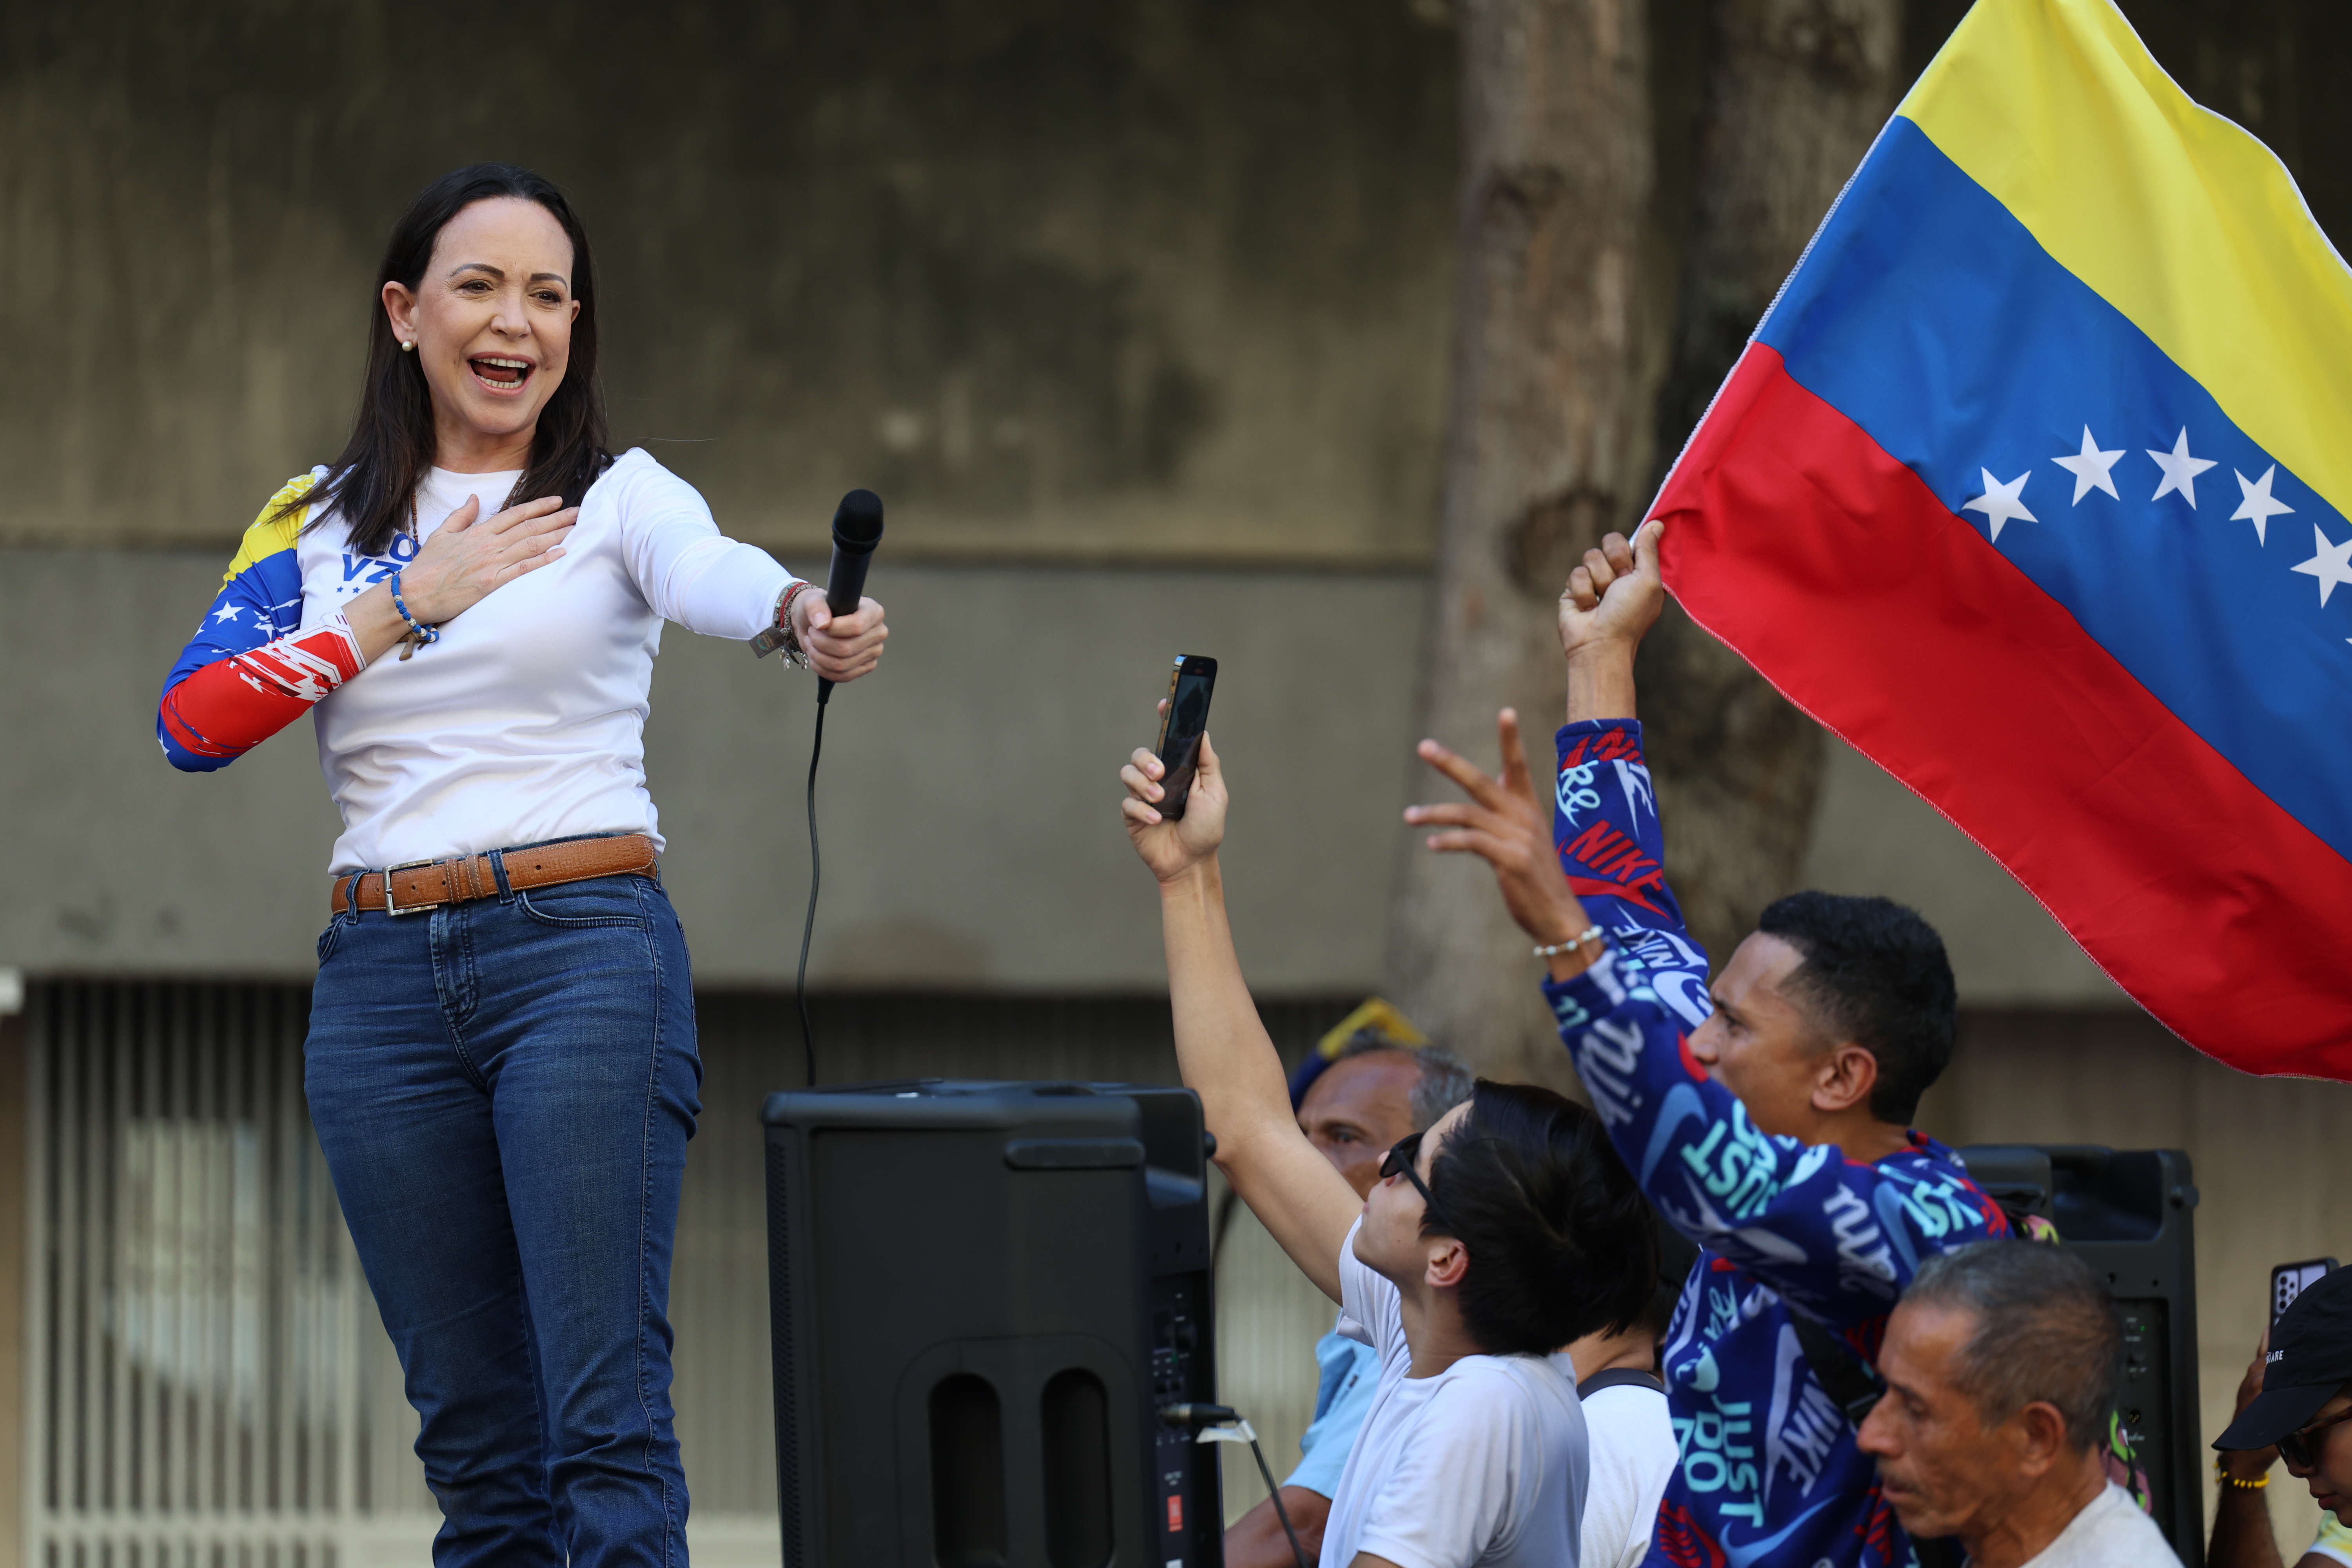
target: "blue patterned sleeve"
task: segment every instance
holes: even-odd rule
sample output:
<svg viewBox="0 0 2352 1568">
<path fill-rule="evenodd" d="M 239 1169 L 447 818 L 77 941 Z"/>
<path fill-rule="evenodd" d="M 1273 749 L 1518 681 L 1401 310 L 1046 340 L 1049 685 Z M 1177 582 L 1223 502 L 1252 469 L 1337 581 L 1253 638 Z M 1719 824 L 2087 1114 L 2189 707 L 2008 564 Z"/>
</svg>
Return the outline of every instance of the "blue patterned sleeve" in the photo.
<svg viewBox="0 0 2352 1568">
<path fill-rule="evenodd" d="M 1848 1161 L 1833 1145 L 1810 1145 L 1758 1131 L 1735 1095 L 1710 1079 L 1688 1051 L 1684 1033 L 1640 967 L 1612 951 L 1578 977 L 1545 984 L 1561 1035 L 1613 1142 L 1653 1204 L 1676 1228 L 1832 1326 L 1850 1328 L 1887 1312 L 1925 1257 L 2007 1228 L 1999 1210 L 1948 1158 L 1898 1155 L 1869 1164 Z"/>
<path fill-rule="evenodd" d="M 1713 1011 L 1707 990 L 1708 955 L 1688 934 L 1678 903 L 1664 879 L 1663 834 L 1638 721 L 1606 720 L 1571 723 L 1558 731 L 1553 821 L 1555 845 L 1571 888 L 1593 919 L 1614 937 L 1630 978 L 1637 967 L 1657 996 L 1685 1027 L 1696 1027 Z"/>
</svg>

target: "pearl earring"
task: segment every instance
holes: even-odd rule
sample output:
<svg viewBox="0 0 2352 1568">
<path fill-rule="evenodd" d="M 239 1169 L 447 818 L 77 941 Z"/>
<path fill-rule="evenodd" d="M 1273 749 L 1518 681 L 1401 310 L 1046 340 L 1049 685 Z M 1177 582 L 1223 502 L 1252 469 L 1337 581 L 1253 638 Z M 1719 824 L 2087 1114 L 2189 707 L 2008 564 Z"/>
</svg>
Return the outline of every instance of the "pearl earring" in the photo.
<svg viewBox="0 0 2352 1568">
<path fill-rule="evenodd" d="M 400 345 L 404 353 L 412 352 L 415 347 L 414 340 L 404 340 Z"/>
</svg>

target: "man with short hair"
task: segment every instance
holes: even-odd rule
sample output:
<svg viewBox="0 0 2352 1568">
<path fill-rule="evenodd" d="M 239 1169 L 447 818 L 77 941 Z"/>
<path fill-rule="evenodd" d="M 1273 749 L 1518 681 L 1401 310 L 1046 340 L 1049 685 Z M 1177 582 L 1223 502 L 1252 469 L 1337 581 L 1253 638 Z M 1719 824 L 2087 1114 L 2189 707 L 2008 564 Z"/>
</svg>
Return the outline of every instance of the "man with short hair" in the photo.
<svg viewBox="0 0 2352 1568">
<path fill-rule="evenodd" d="M 1403 1046 L 1378 1029 L 1358 1029 L 1312 1078 L 1299 1100 L 1297 1121 L 1310 1143 L 1333 1164 L 1362 1201 L 1380 1179 L 1379 1168 L 1391 1148 L 1410 1134 L 1422 1132 L 1472 1092 L 1474 1079 L 1460 1060 L 1440 1047 Z M 1302 1461 L 1279 1487 L 1281 1507 L 1310 1562 L 1317 1556 L 1343 1468 L 1379 1383 L 1380 1359 L 1375 1351 L 1334 1326 L 1314 1346 L 1319 1378 L 1314 1419 L 1301 1438 Z M 1294 1568 L 1296 1558 L 1272 1498 L 1250 1509 L 1224 1534 L 1225 1568 Z"/>
<path fill-rule="evenodd" d="M 2179 1563 L 2156 1524 L 2108 1475 L 2105 1449 L 2122 1354 L 2122 1334 L 2107 1289 L 2078 1257 L 2057 1247 L 2008 1238 L 1981 1242 L 1927 1261 L 1890 1318 L 1876 1364 L 1886 1389 L 1860 1428 L 1860 1447 L 1876 1459 L 1885 1498 L 1915 1539 L 1957 1538 L 1973 1568 L 2143 1568 Z"/>
<path fill-rule="evenodd" d="M 1592 1104 L 1660 1214 L 1703 1247 L 1661 1358 L 1682 1456 L 1660 1509 L 1648 1563 L 1905 1568 L 1910 1547 L 1855 1439 L 1849 1410 L 1865 1403 L 1866 1351 L 1923 1259 L 2009 1228 L 1950 1151 L 1908 1127 L 1920 1096 L 1950 1059 L 1957 994 L 1940 939 L 1916 913 L 1883 900 L 1803 893 L 1772 904 L 1708 988 L 1706 954 L 1690 939 L 1662 870 L 1664 850 L 1634 707 L 1634 651 L 1664 605 L 1657 555 L 1664 524 L 1653 520 L 1629 542 L 1613 533 L 1574 573 L 1559 611 L 1570 695 L 1549 811 L 1531 784 L 1512 712 L 1499 717 L 1504 771 L 1494 778 L 1431 740 L 1419 753 L 1471 794 L 1470 803 L 1411 807 L 1432 848 L 1486 858 L 1512 914 L 1549 964 L 1546 994 Z"/>
<path fill-rule="evenodd" d="M 1320 1560 L 1339 1568 L 1574 1568 L 1587 1473 L 1586 1434 L 1569 1358 L 1556 1347 L 1636 1317 L 1655 1275 L 1655 1245 L 1647 1209 L 1601 1127 L 1588 1110 L 1542 1087 L 1478 1081 L 1471 1100 L 1392 1149 L 1363 1201 L 1305 1138 L 1292 1111 L 1280 1061 L 1250 998 L 1231 939 L 1218 860 L 1228 795 L 1218 756 L 1204 734 L 1194 783 L 1181 819 L 1162 818 L 1160 762 L 1140 749 L 1124 770 L 1123 814 L 1134 847 L 1159 881 L 1178 1061 L 1183 1081 L 1199 1094 L 1220 1169 L 1294 1262 L 1344 1310 L 1349 1333 L 1380 1351 L 1381 1378 L 1333 1499 Z"/>
<path fill-rule="evenodd" d="M 2352 1525 L 2352 1270 L 2335 1269 L 2305 1288 L 2280 1316 L 2270 1335 L 2260 1394 L 2243 1408 L 2212 1446 L 2227 1454 L 2276 1447 L 2291 1475 L 2306 1482 L 2316 1503 L 2344 1524 Z"/>
</svg>

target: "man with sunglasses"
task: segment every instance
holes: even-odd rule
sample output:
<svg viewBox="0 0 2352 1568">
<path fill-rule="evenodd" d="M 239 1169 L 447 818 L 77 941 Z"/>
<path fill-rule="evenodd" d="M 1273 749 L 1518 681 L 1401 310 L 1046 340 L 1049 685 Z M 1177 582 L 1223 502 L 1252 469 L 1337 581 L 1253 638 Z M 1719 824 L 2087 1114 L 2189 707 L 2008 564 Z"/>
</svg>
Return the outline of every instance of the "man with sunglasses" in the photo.
<svg viewBox="0 0 2352 1568">
<path fill-rule="evenodd" d="M 1592 1113 L 1547 1089 L 1477 1081 L 1470 1100 L 1393 1146 L 1363 1199 L 1310 1142 L 1293 1114 L 1283 1067 L 1246 989 L 1227 923 L 1218 855 L 1228 802 L 1221 760 L 1204 734 L 1195 780 L 1181 819 L 1161 816 L 1160 763 L 1141 749 L 1123 771 L 1125 826 L 1160 887 L 1177 1057 L 1183 1081 L 1199 1094 L 1220 1169 L 1296 1265 L 1342 1307 L 1347 1332 L 1381 1353 L 1380 1381 L 1331 1501 L 1319 1561 L 1338 1568 L 1575 1568 L 1589 1467 L 1587 1435 L 1567 1344 L 1598 1330 L 1624 1328 L 1640 1315 L 1655 1274 L 1656 1243 L 1648 1209 Z"/>
<path fill-rule="evenodd" d="M 1770 905 L 1709 987 L 1706 954 L 1690 940 L 1663 872 L 1664 847 L 1634 705 L 1634 652 L 1664 603 L 1658 557 L 1665 525 L 1652 520 L 1631 542 L 1613 533 L 1575 570 L 1559 607 L 1570 721 L 1557 735 L 1559 767 L 1547 802 L 1532 784 L 1512 712 L 1499 718 L 1503 771 L 1494 777 L 1431 740 L 1419 754 L 1469 793 L 1470 802 L 1409 808 L 1433 850 L 1475 853 L 1489 861 L 1507 906 L 1549 969 L 1545 993 L 1591 1102 L 1661 1215 L 1701 1247 L 1660 1360 L 1682 1454 L 1661 1506 L 1646 1563 L 1907 1568 L 1912 1551 L 1853 1427 L 1872 1392 L 1868 1362 L 1895 1300 L 1927 1258 L 2010 1229 L 1948 1150 L 1907 1127 L 1921 1094 L 1948 1063 L 1956 1028 L 1956 990 L 1940 939 L 1917 915 L 1883 900 L 1801 893 Z"/>
<path fill-rule="evenodd" d="M 1425 1129 L 1472 1092 L 1472 1076 L 1459 1059 L 1438 1047 L 1403 1043 L 1412 1026 L 1383 1002 L 1374 998 L 1319 1045 L 1290 1081 L 1300 1129 L 1362 1200 L 1380 1179 L 1386 1156 L 1400 1139 Z M 1319 1385 L 1312 1422 L 1301 1439 L 1301 1462 L 1280 1484 L 1278 1497 L 1264 1500 L 1226 1530 L 1223 1544 L 1225 1568 L 1295 1568 L 1291 1534 L 1311 1560 L 1319 1551 L 1333 1496 L 1379 1382 L 1380 1357 L 1336 1326 L 1315 1342 Z"/>
<path fill-rule="evenodd" d="M 2305 1481 L 2322 1510 L 2352 1525 L 2352 1270 L 2336 1269 L 2305 1289 L 2280 1317 L 2270 1336 L 2260 1393 L 2212 1444 L 2227 1458 L 2275 1446 L 2292 1475 Z M 2244 1484 L 2250 1491 L 2264 1483 L 2258 1479 Z"/>
</svg>

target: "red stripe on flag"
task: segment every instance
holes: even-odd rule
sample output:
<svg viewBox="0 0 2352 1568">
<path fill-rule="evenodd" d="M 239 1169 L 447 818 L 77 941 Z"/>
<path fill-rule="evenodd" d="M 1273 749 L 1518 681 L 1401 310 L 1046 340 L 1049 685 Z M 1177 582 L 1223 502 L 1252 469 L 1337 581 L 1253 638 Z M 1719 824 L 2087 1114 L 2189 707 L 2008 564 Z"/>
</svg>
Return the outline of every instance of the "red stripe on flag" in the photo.
<svg viewBox="0 0 2352 1568">
<path fill-rule="evenodd" d="M 2152 696 L 2067 613 L 1850 419 L 1790 379 L 1776 351 L 1751 343 L 1652 510 L 1670 522 L 1662 558 L 1667 583 L 1695 619 L 1741 654 L 1791 700 L 1921 795 L 2010 868 L 2105 970 L 2161 1022 L 2200 1049 L 2244 1070 L 2352 1079 L 2352 964 L 2344 960 L 2345 926 L 2352 918 L 2352 865 L 2275 804 Z"/>
</svg>

